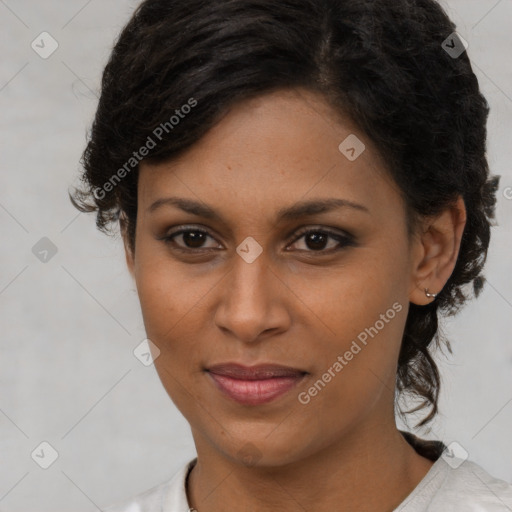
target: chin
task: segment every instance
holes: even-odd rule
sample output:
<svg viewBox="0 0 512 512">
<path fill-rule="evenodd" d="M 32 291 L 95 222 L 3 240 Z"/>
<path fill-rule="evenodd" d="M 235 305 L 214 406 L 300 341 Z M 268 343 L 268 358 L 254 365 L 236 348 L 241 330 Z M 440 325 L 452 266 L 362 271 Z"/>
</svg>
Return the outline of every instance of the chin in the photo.
<svg viewBox="0 0 512 512">
<path fill-rule="evenodd" d="M 300 447 L 306 445 L 298 438 L 296 430 L 294 432 L 283 430 L 277 433 L 278 428 L 272 432 L 273 427 L 268 429 L 263 429 L 258 426 L 259 433 L 254 433 L 254 429 L 249 429 L 245 432 L 241 431 L 237 434 L 233 434 L 228 438 L 222 437 L 219 444 L 212 439 L 211 443 L 217 445 L 217 449 L 221 452 L 228 458 L 241 465 L 247 467 L 257 467 L 261 468 L 280 467 L 294 463 L 303 458 L 309 456 Z"/>
</svg>

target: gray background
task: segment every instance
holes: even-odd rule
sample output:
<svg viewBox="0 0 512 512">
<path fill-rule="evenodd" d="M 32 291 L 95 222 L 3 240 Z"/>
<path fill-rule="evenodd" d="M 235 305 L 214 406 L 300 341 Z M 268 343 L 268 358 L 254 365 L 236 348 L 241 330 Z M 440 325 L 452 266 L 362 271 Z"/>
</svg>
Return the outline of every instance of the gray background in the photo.
<svg viewBox="0 0 512 512">
<path fill-rule="evenodd" d="M 101 73 L 113 41 L 139 2 L 124 0 L 109 1 L 0 0 L 1 69 L 0 74 L 0 226 L 1 230 L 0 273 L 0 509 L 4 511 L 94 511 L 149 488 L 171 477 L 195 452 L 188 425 L 169 399 L 152 366 L 144 367 L 132 352 L 145 336 L 136 290 L 127 272 L 120 237 L 110 238 L 95 230 L 94 216 L 77 213 L 68 200 L 67 189 L 78 181 L 79 160 L 96 105 Z M 446 360 L 437 356 L 443 377 L 441 413 L 429 432 L 419 432 L 422 436 L 461 443 L 472 459 L 496 476 L 512 482 L 512 343 L 512 274 L 511 269 L 512 187 L 510 130 L 512 126 L 512 72 L 510 67 L 512 4 L 511 0 L 450 0 L 443 3 L 466 41 L 482 89 L 491 105 L 488 153 L 492 173 L 502 175 L 497 211 L 498 226 L 494 228 L 486 275 L 489 282 L 481 297 L 444 325 L 444 331 L 453 341 L 454 354 Z M 44 440 L 56 448 L 60 457 L 46 471 L 37 465 L 30 454 Z M 60 44 L 56 52 L 44 60 L 31 47 L 31 42 L 45 30 Z M 57 253 L 45 263 L 38 260 L 31 249 L 45 236 L 57 247 Z"/>
</svg>

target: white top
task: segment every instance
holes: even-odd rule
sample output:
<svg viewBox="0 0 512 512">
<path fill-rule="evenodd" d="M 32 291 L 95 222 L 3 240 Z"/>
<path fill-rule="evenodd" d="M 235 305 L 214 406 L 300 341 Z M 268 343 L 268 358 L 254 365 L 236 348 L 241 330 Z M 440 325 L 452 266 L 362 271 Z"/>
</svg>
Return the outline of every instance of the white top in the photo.
<svg viewBox="0 0 512 512">
<path fill-rule="evenodd" d="M 512 512 L 512 485 L 491 476 L 473 461 L 444 456 L 438 458 L 425 476 L 407 498 L 392 512 Z M 197 457 L 183 466 L 172 479 L 142 493 L 120 504 L 104 509 L 104 512 L 189 512 L 190 505 L 188 504 L 185 485 L 188 474 L 197 461 Z"/>
</svg>

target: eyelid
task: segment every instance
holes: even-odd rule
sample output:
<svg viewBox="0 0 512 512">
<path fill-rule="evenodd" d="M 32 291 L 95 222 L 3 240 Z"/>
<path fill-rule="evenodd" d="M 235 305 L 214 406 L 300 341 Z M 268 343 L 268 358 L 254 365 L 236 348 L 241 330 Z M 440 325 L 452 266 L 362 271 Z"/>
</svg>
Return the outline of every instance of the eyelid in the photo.
<svg viewBox="0 0 512 512">
<path fill-rule="evenodd" d="M 355 240 L 354 236 L 345 231 L 340 230 L 336 228 L 331 228 L 320 226 L 311 225 L 300 229 L 296 234 L 295 238 L 287 245 L 292 245 L 309 233 L 321 233 L 336 241 L 338 245 L 334 248 L 318 250 L 319 251 L 309 250 L 299 250 L 299 252 L 310 254 L 326 255 L 326 256 L 339 251 L 346 247 L 355 245 Z"/>
<path fill-rule="evenodd" d="M 158 240 L 162 240 L 166 243 L 172 243 L 174 240 L 174 238 L 182 234 L 190 231 L 200 233 L 205 235 L 215 240 L 216 240 L 214 236 L 212 236 L 208 229 L 201 226 L 195 225 L 182 225 L 177 228 L 173 231 L 166 232 L 166 234 Z M 185 252 L 192 252 L 209 251 L 213 248 L 201 248 L 195 249 L 176 246 L 176 250 L 182 250 Z"/>
<path fill-rule="evenodd" d="M 299 231 L 295 230 L 296 234 L 293 242 L 300 238 L 304 235 L 313 232 L 319 232 L 324 233 L 330 236 L 338 237 L 342 238 L 349 239 L 353 238 L 353 236 L 347 232 L 336 228 L 331 228 L 318 225 L 311 225 L 303 228 L 299 228 Z"/>
</svg>

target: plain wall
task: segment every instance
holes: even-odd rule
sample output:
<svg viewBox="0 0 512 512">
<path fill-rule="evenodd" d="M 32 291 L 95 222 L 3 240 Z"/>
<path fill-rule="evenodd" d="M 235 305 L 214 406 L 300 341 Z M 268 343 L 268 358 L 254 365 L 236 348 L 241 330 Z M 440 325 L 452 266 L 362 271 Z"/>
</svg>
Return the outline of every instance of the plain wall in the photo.
<svg viewBox="0 0 512 512">
<path fill-rule="evenodd" d="M 96 230 L 94 216 L 78 213 L 68 199 L 68 188 L 77 183 L 80 158 L 96 106 L 101 74 L 114 40 L 139 2 L 124 0 L 108 1 L 5 0 L 0 2 L 1 67 L 0 72 L 0 225 L 1 229 L 0 272 L 0 509 L 4 511 L 94 511 L 147 489 L 171 477 L 196 452 L 188 426 L 163 389 L 153 366 L 144 367 L 131 352 L 146 336 L 135 287 L 128 273 L 119 237 L 110 238 Z M 512 482 L 512 266 L 512 191 L 511 187 L 512 69 L 510 65 L 512 2 L 491 0 L 453 0 L 442 2 L 469 45 L 468 51 L 483 92 L 490 104 L 488 155 L 492 174 L 502 174 L 497 210 L 498 226 L 493 229 L 486 274 L 488 282 L 482 296 L 444 324 L 444 333 L 452 340 L 454 353 L 447 359 L 437 356 L 443 379 L 440 414 L 425 437 L 459 442 L 474 460 L 495 476 Z M 30 454 L 43 441 L 48 441 L 60 453 L 56 462 L 46 470 L 37 466 Z M 43 60 L 30 44 L 45 30 L 60 44 L 54 54 Z M 33 247 L 46 236 L 58 251 L 46 264 L 34 256 Z"/>
</svg>

